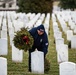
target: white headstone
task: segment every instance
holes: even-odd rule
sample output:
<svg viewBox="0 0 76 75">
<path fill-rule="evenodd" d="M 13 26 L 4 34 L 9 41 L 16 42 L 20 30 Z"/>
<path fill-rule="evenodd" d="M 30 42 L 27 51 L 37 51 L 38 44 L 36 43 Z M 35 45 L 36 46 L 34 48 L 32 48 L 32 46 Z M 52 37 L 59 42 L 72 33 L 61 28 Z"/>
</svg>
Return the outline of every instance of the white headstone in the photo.
<svg viewBox="0 0 76 75">
<path fill-rule="evenodd" d="M 5 38 L 1 38 L 0 41 L 0 55 L 7 55 L 8 51 L 8 46 L 7 39 Z"/>
<path fill-rule="evenodd" d="M 56 41 L 56 51 L 57 49 L 57 45 L 65 44 L 64 43 L 64 39 L 62 38 L 56 38 L 55 43 Z"/>
<path fill-rule="evenodd" d="M 64 44 L 64 39 L 62 38 L 57 38 L 56 41 L 57 46 L 59 44 Z"/>
<path fill-rule="evenodd" d="M 55 39 L 60 38 L 62 38 L 62 32 L 58 31 L 53 33 L 55 34 L 54 35 Z"/>
<path fill-rule="evenodd" d="M 71 41 L 71 39 L 73 35 L 73 31 L 71 30 L 67 30 L 67 40 L 70 41 Z"/>
<path fill-rule="evenodd" d="M 60 74 L 58 75 L 76 75 L 75 71 L 76 73 L 76 64 L 72 62 L 62 62 L 64 63 L 60 63 L 59 67 L 60 71 L 59 69 Z"/>
<path fill-rule="evenodd" d="M 36 23 L 34 27 L 36 27 L 42 24 L 42 20 L 40 18 Z"/>
<path fill-rule="evenodd" d="M 0 57 L 0 75 L 7 75 L 7 59 L 2 57 Z"/>
<path fill-rule="evenodd" d="M 12 27 L 12 23 L 9 19 L 8 22 L 8 28 L 12 28 L 13 26 Z"/>
<path fill-rule="evenodd" d="M 24 23 L 20 21 L 15 20 L 13 23 L 14 24 L 15 32 L 19 30 L 20 30 L 20 28 L 24 27 Z"/>
<path fill-rule="evenodd" d="M 31 53 L 31 69 L 33 73 L 44 74 L 44 53 L 40 51 L 35 51 Z"/>
<path fill-rule="evenodd" d="M 2 24 L 4 26 L 6 26 L 6 15 L 5 13 Z"/>
<path fill-rule="evenodd" d="M 73 29 L 74 31 L 75 25 L 73 22 L 70 26 L 72 30 Z"/>
<path fill-rule="evenodd" d="M 7 38 L 7 31 L 6 30 L 2 30 L 1 33 L 1 38 Z"/>
<path fill-rule="evenodd" d="M 10 34 L 10 45 L 12 46 L 14 35 L 14 33 Z"/>
<path fill-rule="evenodd" d="M 72 35 L 71 42 L 71 48 L 76 49 L 76 35 L 74 35 L 73 37 Z"/>
<path fill-rule="evenodd" d="M 2 26 L 2 30 L 6 30 L 7 33 L 7 26 Z"/>
<path fill-rule="evenodd" d="M 2 20 L 0 16 L 0 29 L 2 25 L 1 26 Z"/>
<path fill-rule="evenodd" d="M 12 61 L 17 62 L 22 62 L 23 58 L 23 50 L 21 50 L 17 49 L 12 43 Z"/>
<path fill-rule="evenodd" d="M 14 28 L 9 28 L 9 36 L 13 34 L 14 34 Z"/>
<path fill-rule="evenodd" d="M 74 32 L 75 34 L 76 32 L 76 27 L 75 25 Z"/>
<path fill-rule="evenodd" d="M 57 57 L 58 63 L 64 62 L 68 61 L 68 45 L 62 44 L 60 45 L 58 45 L 57 48 Z"/>
<path fill-rule="evenodd" d="M 55 26 L 54 28 L 53 26 L 53 31 L 54 33 L 59 31 L 59 28 Z"/>
<path fill-rule="evenodd" d="M 49 28 L 47 28 L 45 29 L 47 36 L 49 33 Z"/>
</svg>

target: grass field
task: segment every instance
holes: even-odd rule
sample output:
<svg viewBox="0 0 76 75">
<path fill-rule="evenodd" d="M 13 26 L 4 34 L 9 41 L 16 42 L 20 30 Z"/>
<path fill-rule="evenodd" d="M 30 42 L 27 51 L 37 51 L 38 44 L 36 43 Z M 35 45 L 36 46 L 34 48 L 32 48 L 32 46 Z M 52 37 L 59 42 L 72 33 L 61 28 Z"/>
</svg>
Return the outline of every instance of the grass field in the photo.
<svg viewBox="0 0 76 75">
<path fill-rule="evenodd" d="M 3 57 L 7 58 L 8 63 L 7 67 L 8 65 L 8 75 L 36 75 L 38 74 L 29 73 L 28 70 L 28 52 L 24 52 L 23 61 L 22 63 L 18 63 L 12 62 L 12 58 L 11 60 L 12 55 L 11 46 L 10 46 L 8 41 L 8 55 L 7 56 L 3 56 Z M 55 48 L 54 39 L 53 34 L 52 21 L 53 20 L 50 20 L 50 24 L 49 37 L 48 35 L 49 40 L 49 44 L 48 53 L 46 57 L 49 61 L 50 63 L 50 70 L 43 75 L 59 75 L 59 66 L 57 62 L 57 54 Z M 69 50 L 69 61 L 76 63 L 76 50 L 70 49 Z M 67 45 L 66 36 L 63 32 L 63 37 L 65 40 L 65 42 Z M 8 39 L 9 40 L 9 36 Z"/>
</svg>

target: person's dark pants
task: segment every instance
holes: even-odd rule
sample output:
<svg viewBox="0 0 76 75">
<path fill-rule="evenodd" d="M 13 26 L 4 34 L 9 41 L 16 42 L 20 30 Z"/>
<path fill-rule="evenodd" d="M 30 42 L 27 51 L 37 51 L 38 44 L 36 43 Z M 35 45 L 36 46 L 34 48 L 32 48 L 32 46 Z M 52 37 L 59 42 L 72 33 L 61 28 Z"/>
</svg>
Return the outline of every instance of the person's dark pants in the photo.
<svg viewBox="0 0 76 75">
<path fill-rule="evenodd" d="M 29 64 L 27 65 L 29 65 L 29 69 L 28 69 L 30 73 L 31 71 L 31 53 L 36 49 L 32 49 L 30 50 L 29 51 L 29 62 L 28 60 Z M 44 55 L 44 60 L 45 58 L 45 53 Z"/>
<path fill-rule="evenodd" d="M 28 63 L 29 66 L 29 72 L 31 72 L 31 54 L 34 50 L 35 49 L 30 49 L 29 52 L 29 62 L 28 60 L 29 64 Z"/>
</svg>

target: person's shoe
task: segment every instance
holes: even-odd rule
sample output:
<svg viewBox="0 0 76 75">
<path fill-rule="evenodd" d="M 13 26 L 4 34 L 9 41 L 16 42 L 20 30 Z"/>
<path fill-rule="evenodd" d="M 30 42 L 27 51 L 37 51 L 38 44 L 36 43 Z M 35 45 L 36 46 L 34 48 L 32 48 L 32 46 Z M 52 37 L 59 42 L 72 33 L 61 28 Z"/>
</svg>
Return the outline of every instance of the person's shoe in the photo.
<svg viewBox="0 0 76 75">
<path fill-rule="evenodd" d="M 31 72 L 31 69 L 27 70 L 30 72 Z"/>
</svg>

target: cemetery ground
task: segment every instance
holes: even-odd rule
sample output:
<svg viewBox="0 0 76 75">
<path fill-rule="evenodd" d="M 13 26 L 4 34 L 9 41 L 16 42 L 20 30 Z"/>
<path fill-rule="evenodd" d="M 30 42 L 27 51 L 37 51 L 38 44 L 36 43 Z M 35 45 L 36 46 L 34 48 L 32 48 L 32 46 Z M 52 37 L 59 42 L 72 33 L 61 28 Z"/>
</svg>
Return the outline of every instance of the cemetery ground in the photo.
<svg viewBox="0 0 76 75">
<path fill-rule="evenodd" d="M 28 72 L 28 52 L 24 52 L 23 61 L 22 63 L 16 63 L 12 61 L 12 52 L 11 47 L 9 41 L 8 44 L 8 55 L 6 56 L 1 56 L 7 58 L 7 64 L 8 62 L 7 67 L 8 71 L 8 75 L 38 75 L 36 74 L 35 74 Z M 48 38 L 49 36 L 49 44 L 48 53 L 46 57 L 50 64 L 50 70 L 45 72 L 45 74 L 43 75 L 59 75 L 59 65 L 57 61 L 57 55 L 55 47 L 54 38 L 53 34 L 54 35 L 53 33 L 52 20 L 50 20 L 50 24 L 49 33 Z M 76 49 L 70 49 L 69 47 L 68 51 L 69 49 L 68 53 L 69 51 L 68 55 L 69 53 L 69 61 L 76 63 Z M 65 40 L 65 44 L 68 44 L 68 42 L 67 42 L 65 34 L 63 32 L 63 37 Z M 8 37 L 8 42 L 9 40 L 9 35 Z M 60 30 L 61 28 L 59 24 Z"/>
</svg>

